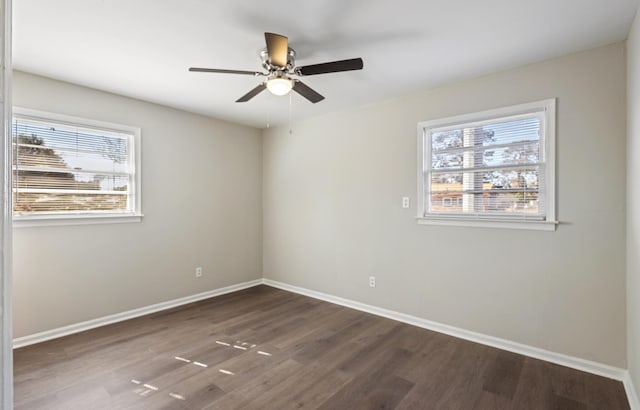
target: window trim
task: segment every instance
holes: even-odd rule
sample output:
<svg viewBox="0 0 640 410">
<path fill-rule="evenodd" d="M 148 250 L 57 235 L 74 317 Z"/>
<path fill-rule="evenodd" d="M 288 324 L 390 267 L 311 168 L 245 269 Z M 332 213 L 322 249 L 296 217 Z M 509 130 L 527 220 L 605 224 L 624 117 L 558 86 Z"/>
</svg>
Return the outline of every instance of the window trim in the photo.
<svg viewBox="0 0 640 410">
<path fill-rule="evenodd" d="M 544 100 L 498 108 L 484 111 L 419 122 L 417 126 L 417 165 L 417 211 L 416 219 L 417 223 L 423 225 L 460 226 L 555 231 L 557 223 L 556 216 L 556 173 L 556 98 Z M 545 189 L 544 188 L 545 216 L 543 220 L 529 219 L 525 217 L 512 216 L 478 215 L 426 215 L 426 209 L 428 203 L 425 197 L 425 179 L 424 174 L 431 148 L 426 142 L 426 130 L 432 128 L 441 128 L 468 123 L 492 120 L 502 117 L 513 116 L 536 113 L 544 111 L 544 137 L 541 143 L 543 144 Z"/>
<path fill-rule="evenodd" d="M 142 212 L 141 187 L 141 127 L 132 126 L 102 121 L 14 106 L 11 121 L 16 117 L 46 122 L 55 122 L 66 125 L 132 135 L 131 154 L 133 161 L 132 167 L 133 177 L 131 182 L 132 200 L 135 209 L 131 212 L 113 212 L 85 213 L 81 212 L 75 213 L 54 214 L 16 215 L 12 211 L 13 227 L 20 227 L 97 224 L 110 223 L 141 222 L 143 216 Z"/>
</svg>

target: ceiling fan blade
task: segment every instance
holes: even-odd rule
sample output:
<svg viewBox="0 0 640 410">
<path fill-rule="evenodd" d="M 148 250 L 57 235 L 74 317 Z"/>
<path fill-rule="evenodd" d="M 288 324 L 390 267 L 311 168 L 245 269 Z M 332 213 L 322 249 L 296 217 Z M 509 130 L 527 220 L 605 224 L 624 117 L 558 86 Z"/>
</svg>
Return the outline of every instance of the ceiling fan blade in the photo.
<svg viewBox="0 0 640 410">
<path fill-rule="evenodd" d="M 265 32 L 265 39 L 270 62 L 274 65 L 280 67 L 286 67 L 287 63 L 288 49 L 288 38 L 284 36 L 278 34 Z"/>
<path fill-rule="evenodd" d="M 236 74 L 251 75 L 255 76 L 266 75 L 259 72 L 250 71 L 236 70 L 220 69 L 206 68 L 190 67 L 189 70 L 191 72 L 200 72 L 215 73 L 232 74 Z"/>
<path fill-rule="evenodd" d="M 300 94 L 314 104 L 323 100 L 325 97 L 321 95 L 297 79 L 294 83 L 293 90 Z"/>
<path fill-rule="evenodd" d="M 295 72 L 299 75 L 303 76 L 329 73 L 346 71 L 357 70 L 361 70 L 363 67 L 363 60 L 360 58 L 355 58 L 353 59 L 343 60 L 331 62 L 309 65 L 295 68 Z"/>
<path fill-rule="evenodd" d="M 235 101 L 238 102 L 246 102 L 248 101 L 264 90 L 266 87 L 265 83 L 261 83 L 250 91 Z"/>
</svg>

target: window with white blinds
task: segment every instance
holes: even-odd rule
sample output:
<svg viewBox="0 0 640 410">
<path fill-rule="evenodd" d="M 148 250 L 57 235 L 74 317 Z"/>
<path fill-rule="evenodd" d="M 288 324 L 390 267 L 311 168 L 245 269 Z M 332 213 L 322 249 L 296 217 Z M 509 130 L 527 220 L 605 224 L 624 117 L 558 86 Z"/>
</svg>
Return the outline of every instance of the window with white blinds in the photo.
<svg viewBox="0 0 640 410">
<path fill-rule="evenodd" d="M 421 123 L 419 125 L 420 170 L 419 179 L 419 223 L 439 224 L 499 226 L 512 228 L 555 229 L 555 99 L 539 102 Z"/>
<path fill-rule="evenodd" d="M 12 123 L 13 159 L 13 206 L 14 220 L 26 219 L 99 218 L 140 216 L 139 149 L 140 130 L 137 128 L 21 109 L 15 109 Z"/>
</svg>

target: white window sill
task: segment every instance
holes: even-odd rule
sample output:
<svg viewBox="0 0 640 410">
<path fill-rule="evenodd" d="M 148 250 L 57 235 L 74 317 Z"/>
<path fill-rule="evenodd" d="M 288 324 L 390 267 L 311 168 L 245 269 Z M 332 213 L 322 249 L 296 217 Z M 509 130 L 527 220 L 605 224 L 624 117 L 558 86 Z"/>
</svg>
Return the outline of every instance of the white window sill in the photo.
<svg viewBox="0 0 640 410">
<path fill-rule="evenodd" d="M 24 227 L 49 226 L 79 225 L 94 224 L 125 223 L 134 223 L 142 221 L 143 214 L 114 214 L 94 215 L 72 214 L 59 215 L 14 216 L 13 221 L 13 227 L 19 228 Z"/>
<path fill-rule="evenodd" d="M 468 227 L 478 227 L 491 228 L 512 229 L 535 230 L 550 231 L 555 231 L 558 222 L 541 221 L 531 220 L 497 219 L 489 219 L 485 220 L 461 218 L 433 218 L 417 217 L 416 219 L 418 224 L 423 225 L 449 226 Z"/>
</svg>

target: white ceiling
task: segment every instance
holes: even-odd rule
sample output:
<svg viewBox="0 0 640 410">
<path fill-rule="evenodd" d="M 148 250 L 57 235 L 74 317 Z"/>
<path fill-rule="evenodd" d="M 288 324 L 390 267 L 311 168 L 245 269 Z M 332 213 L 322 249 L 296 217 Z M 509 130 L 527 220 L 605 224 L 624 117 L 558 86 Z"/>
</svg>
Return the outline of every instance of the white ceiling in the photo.
<svg viewBox="0 0 640 410">
<path fill-rule="evenodd" d="M 297 64 L 302 65 L 359 57 L 364 59 L 364 70 L 305 77 L 304 82 L 327 98 L 315 105 L 293 94 L 292 118 L 298 119 L 392 97 L 625 39 L 638 5 L 638 0 L 330 0 L 278 2 L 248 0 L 13 0 L 13 60 L 16 69 L 261 128 L 268 124 L 286 123 L 289 114 L 288 97 L 275 97 L 265 91 L 246 104 L 233 102 L 263 80 L 249 76 L 187 72 L 190 66 L 260 71 L 259 51 L 264 47 L 264 31 L 288 35 L 290 46 L 297 51 Z"/>
</svg>

